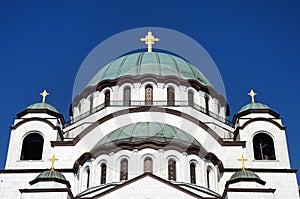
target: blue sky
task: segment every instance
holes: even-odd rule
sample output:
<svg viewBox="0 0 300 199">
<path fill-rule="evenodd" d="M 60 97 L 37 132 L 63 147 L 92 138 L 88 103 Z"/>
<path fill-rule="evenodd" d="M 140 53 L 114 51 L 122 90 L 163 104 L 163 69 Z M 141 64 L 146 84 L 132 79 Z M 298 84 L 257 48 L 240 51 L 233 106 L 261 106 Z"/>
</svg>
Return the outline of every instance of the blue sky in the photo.
<svg viewBox="0 0 300 199">
<path fill-rule="evenodd" d="M 251 102 L 247 94 L 251 88 L 258 92 L 257 101 L 269 105 L 272 109 L 281 114 L 284 123 L 287 127 L 287 139 L 289 147 L 292 168 L 300 168 L 299 147 L 299 116 L 300 80 L 299 76 L 300 56 L 300 1 L 201 1 L 197 0 L 183 1 L 112 1 L 42 1 L 2 1 L 0 3 L 0 82 L 1 96 L 0 131 L 1 135 L 0 144 L 0 169 L 4 168 L 10 132 L 9 127 L 13 122 L 14 117 L 29 105 L 41 100 L 39 93 L 45 88 L 51 93 L 47 101 L 57 107 L 68 121 L 68 109 L 72 99 L 72 90 L 77 71 L 84 59 L 92 49 L 105 39 L 118 33 L 133 28 L 154 26 L 172 29 L 183 33 L 193 38 L 205 48 L 214 60 L 220 71 L 226 87 L 227 97 L 231 110 L 231 118 L 244 104 Z"/>
</svg>

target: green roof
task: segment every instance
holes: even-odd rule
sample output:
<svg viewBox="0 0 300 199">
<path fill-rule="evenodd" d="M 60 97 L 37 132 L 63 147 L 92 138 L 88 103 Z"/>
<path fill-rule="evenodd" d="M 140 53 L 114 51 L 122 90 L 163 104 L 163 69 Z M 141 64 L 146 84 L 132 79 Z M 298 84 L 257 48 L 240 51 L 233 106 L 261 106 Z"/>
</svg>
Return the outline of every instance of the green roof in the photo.
<svg viewBox="0 0 300 199">
<path fill-rule="evenodd" d="M 249 170 L 241 170 L 236 172 L 231 176 L 230 180 L 243 179 L 256 179 L 261 180 L 255 173 Z"/>
<path fill-rule="evenodd" d="M 57 113 L 59 113 L 59 111 L 53 106 L 47 103 L 36 103 L 34 104 L 33 104 L 27 107 L 27 109 L 39 110 L 39 109 L 43 110 L 41 109 L 45 109 L 53 111 Z"/>
<path fill-rule="evenodd" d="M 165 53 L 155 52 L 140 52 L 123 56 L 113 61 L 102 68 L 92 79 L 87 86 L 93 86 L 97 85 L 100 81 L 105 80 L 109 80 L 116 79 L 123 76 L 141 76 L 145 74 L 151 74 L 159 76 L 166 76 L 168 75 L 177 77 L 186 80 L 196 80 L 201 84 L 205 86 L 212 86 L 205 76 L 194 66 L 185 60 L 179 57 Z"/>
<path fill-rule="evenodd" d="M 253 110 L 253 109 L 257 110 L 261 110 L 268 109 L 270 110 L 270 107 L 264 104 L 260 103 L 253 103 L 248 104 L 244 106 L 240 109 L 238 113 L 239 113 L 249 110 Z"/>
<path fill-rule="evenodd" d="M 58 179 L 60 180 L 67 181 L 64 175 L 61 173 L 57 171 L 47 170 L 48 171 L 44 171 L 38 175 L 35 179 L 35 180 L 46 179 Z"/>
<path fill-rule="evenodd" d="M 194 137 L 178 128 L 167 124 L 155 122 L 141 122 L 137 123 L 131 124 L 120 128 L 110 133 L 105 136 L 100 140 L 95 147 L 111 145 L 120 142 L 137 142 L 147 140 L 157 142 L 178 142 L 189 146 L 192 145 L 201 147 L 201 145 Z"/>
</svg>

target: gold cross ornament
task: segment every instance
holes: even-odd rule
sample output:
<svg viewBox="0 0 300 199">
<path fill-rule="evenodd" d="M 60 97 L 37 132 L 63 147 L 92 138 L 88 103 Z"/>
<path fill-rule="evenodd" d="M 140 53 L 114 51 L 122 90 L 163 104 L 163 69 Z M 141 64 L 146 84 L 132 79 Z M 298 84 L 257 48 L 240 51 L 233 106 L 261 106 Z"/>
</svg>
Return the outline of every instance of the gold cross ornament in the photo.
<svg viewBox="0 0 300 199">
<path fill-rule="evenodd" d="M 161 40 L 159 38 L 155 38 L 152 34 L 152 33 L 149 29 L 148 33 L 149 34 L 144 37 L 146 38 L 140 38 L 140 41 L 143 42 L 148 45 L 148 52 L 152 52 L 152 44 L 153 46 L 154 42 L 157 42 Z"/>
<path fill-rule="evenodd" d="M 247 94 L 250 96 L 252 100 L 252 102 L 250 103 L 254 104 L 255 103 L 255 99 L 253 98 L 258 94 L 256 93 L 252 90 Z"/>
<path fill-rule="evenodd" d="M 51 159 L 48 159 L 52 162 L 51 171 L 54 171 L 55 170 L 54 165 L 55 161 L 57 161 L 58 160 L 54 154 Z"/>
<path fill-rule="evenodd" d="M 242 162 L 242 171 L 245 171 L 245 161 L 249 160 L 247 159 L 242 155 L 238 160 Z"/>
<path fill-rule="evenodd" d="M 45 90 L 41 93 L 39 94 L 43 97 L 42 102 L 43 103 L 47 102 L 46 101 L 46 97 L 50 94 L 46 92 L 48 91 Z"/>
</svg>

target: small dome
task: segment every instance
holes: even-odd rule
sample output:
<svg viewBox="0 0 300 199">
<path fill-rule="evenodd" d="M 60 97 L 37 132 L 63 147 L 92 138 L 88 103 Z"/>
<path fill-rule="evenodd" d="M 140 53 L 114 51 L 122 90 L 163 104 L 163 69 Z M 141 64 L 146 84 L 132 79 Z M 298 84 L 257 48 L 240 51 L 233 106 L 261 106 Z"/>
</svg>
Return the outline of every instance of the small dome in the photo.
<svg viewBox="0 0 300 199">
<path fill-rule="evenodd" d="M 35 179 L 35 180 L 46 179 L 56 179 L 60 180 L 67 181 L 64 175 L 61 173 L 57 171 L 47 170 L 48 171 L 44 171 L 38 175 Z"/>
<path fill-rule="evenodd" d="M 244 111 L 256 109 L 263 110 L 269 109 L 270 111 L 270 107 L 264 104 L 260 103 L 253 103 L 248 104 L 244 106 L 240 109 L 238 113 L 244 112 Z"/>
<path fill-rule="evenodd" d="M 121 142 L 131 142 L 148 141 L 161 142 L 165 143 L 174 141 L 175 142 L 179 142 L 186 145 L 190 146 L 192 145 L 201 147 L 201 144 L 197 140 L 187 133 L 173 126 L 166 124 L 154 122 L 140 122 L 138 123 L 130 124 L 114 131 L 108 134 L 101 139 L 99 143 L 97 143 L 96 147 L 103 146 L 107 146 Z"/>
<path fill-rule="evenodd" d="M 40 110 L 45 109 L 50 110 L 54 112 L 59 113 L 59 111 L 53 106 L 47 103 L 36 103 L 34 104 L 33 104 L 27 107 L 27 109 L 38 110 Z"/>
<path fill-rule="evenodd" d="M 97 85 L 100 81 L 105 80 L 109 80 L 116 79 L 122 76 L 141 76 L 146 74 L 150 74 L 160 76 L 175 76 L 185 80 L 194 80 L 198 81 L 201 85 L 208 86 L 212 86 L 205 76 L 194 66 L 185 60 L 176 56 L 165 53 L 155 52 L 141 52 L 139 53 L 135 53 L 123 56 L 113 61 L 102 68 L 92 79 L 87 86 L 93 86 Z"/>
<path fill-rule="evenodd" d="M 230 180 L 243 179 L 256 179 L 261 180 L 255 173 L 249 170 L 241 170 L 236 172 L 231 176 Z"/>
<path fill-rule="evenodd" d="M 70 185 L 69 181 L 66 180 L 65 176 L 61 173 L 55 170 L 48 170 L 41 172 L 36 178 L 28 183 L 31 185 L 32 185 L 39 182 L 48 181 L 53 181 L 64 184 L 69 187 L 70 187 Z"/>
</svg>

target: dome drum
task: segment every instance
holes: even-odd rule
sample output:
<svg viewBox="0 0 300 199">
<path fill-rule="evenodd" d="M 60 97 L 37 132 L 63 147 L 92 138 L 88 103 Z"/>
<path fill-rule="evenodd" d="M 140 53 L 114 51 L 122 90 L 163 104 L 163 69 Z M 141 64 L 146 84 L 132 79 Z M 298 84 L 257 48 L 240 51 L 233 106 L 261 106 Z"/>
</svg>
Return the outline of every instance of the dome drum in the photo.
<svg viewBox="0 0 300 199">
<path fill-rule="evenodd" d="M 78 170 L 79 166 L 83 164 L 90 159 L 94 159 L 99 156 L 111 153 L 116 153 L 123 150 L 133 151 L 134 150 L 141 150 L 149 148 L 156 150 L 162 149 L 167 151 L 169 150 L 173 150 L 190 155 L 196 155 L 200 158 L 204 158 L 211 161 L 215 166 L 216 164 L 221 172 L 223 169 L 223 164 L 213 153 L 207 152 L 204 148 L 194 137 L 178 128 L 166 124 L 154 122 L 141 122 L 137 123 L 134 123 L 115 130 L 102 138 L 93 148 L 90 152 L 82 154 L 79 159 L 75 162 L 74 166 L 74 170 Z"/>
</svg>

